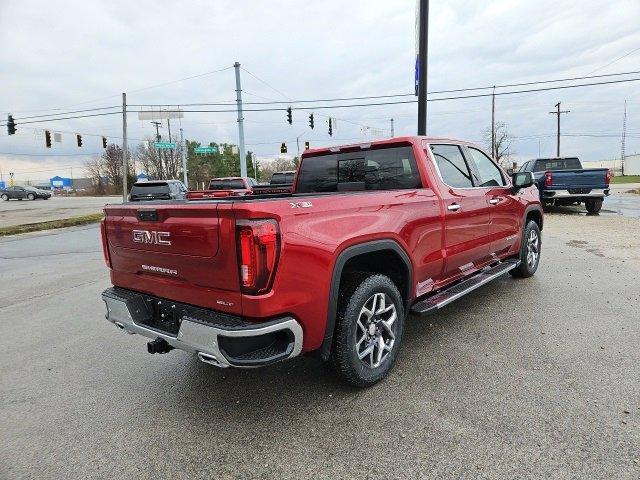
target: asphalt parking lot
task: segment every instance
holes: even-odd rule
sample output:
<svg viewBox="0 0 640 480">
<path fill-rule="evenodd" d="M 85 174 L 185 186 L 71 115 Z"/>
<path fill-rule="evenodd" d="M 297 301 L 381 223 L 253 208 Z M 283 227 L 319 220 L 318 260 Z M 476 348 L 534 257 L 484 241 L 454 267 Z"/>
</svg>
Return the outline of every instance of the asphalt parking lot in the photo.
<svg viewBox="0 0 640 480">
<path fill-rule="evenodd" d="M 122 196 L 88 197 L 74 197 L 54 196 L 47 200 L 22 201 L 16 200 L 0 201 L 0 227 L 4 227 L 55 220 L 100 212 L 106 203 L 120 203 Z"/>
<path fill-rule="evenodd" d="M 0 478 L 560 478 L 640 479 L 640 326 L 637 319 L 640 296 L 640 220 L 611 215 L 589 217 L 567 208 L 546 216 L 542 262 L 536 276 L 522 281 L 505 276 L 429 317 L 410 319 L 399 361 L 389 377 L 371 389 L 359 390 L 343 386 L 313 358 L 300 358 L 265 369 L 245 371 L 216 369 L 185 353 L 175 351 L 163 356 L 146 354 L 145 339 L 124 334 L 105 321 L 100 292 L 109 285 L 95 225 L 0 239 L 3 287 L 0 291 L 0 324 L 3 332 L 0 353 Z"/>
</svg>

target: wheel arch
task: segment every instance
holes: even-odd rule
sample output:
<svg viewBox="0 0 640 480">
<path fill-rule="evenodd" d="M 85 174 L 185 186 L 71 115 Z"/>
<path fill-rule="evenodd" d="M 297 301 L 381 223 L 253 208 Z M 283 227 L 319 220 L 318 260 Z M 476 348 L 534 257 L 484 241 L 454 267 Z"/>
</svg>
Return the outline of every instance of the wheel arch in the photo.
<svg viewBox="0 0 640 480">
<path fill-rule="evenodd" d="M 391 254 L 401 261 L 398 265 L 392 264 L 392 268 L 401 267 L 405 280 L 398 285 L 398 275 L 393 275 L 397 278 L 392 278 L 398 287 L 405 303 L 405 314 L 408 314 L 408 307 L 411 300 L 411 291 L 413 283 L 413 271 L 410 257 L 404 249 L 397 241 L 390 239 L 382 239 L 353 245 L 346 248 L 340 252 L 334 264 L 331 280 L 327 318 L 324 337 L 320 350 L 321 355 L 324 360 L 328 360 L 332 345 L 335 328 L 341 280 L 344 272 L 349 270 L 350 265 L 365 265 L 376 259 Z M 384 268 L 377 268 L 378 273 L 388 274 L 389 264 Z M 375 268 L 369 271 L 376 272 Z"/>
<path fill-rule="evenodd" d="M 530 205 L 525 209 L 523 223 L 523 229 L 525 228 L 529 220 L 532 220 L 536 222 L 541 232 L 543 229 L 544 216 L 542 207 L 539 205 Z"/>
</svg>

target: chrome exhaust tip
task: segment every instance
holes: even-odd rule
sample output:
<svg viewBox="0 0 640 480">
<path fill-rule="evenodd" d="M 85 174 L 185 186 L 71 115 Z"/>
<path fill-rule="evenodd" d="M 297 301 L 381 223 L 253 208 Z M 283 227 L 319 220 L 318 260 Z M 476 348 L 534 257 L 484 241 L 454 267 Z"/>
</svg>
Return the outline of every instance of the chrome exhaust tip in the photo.
<svg viewBox="0 0 640 480">
<path fill-rule="evenodd" d="M 209 354 L 204 353 L 202 352 L 198 352 L 198 358 L 204 363 L 212 365 L 221 368 L 225 368 L 228 366 L 224 364 L 223 364 L 217 360 L 217 358 Z"/>
</svg>

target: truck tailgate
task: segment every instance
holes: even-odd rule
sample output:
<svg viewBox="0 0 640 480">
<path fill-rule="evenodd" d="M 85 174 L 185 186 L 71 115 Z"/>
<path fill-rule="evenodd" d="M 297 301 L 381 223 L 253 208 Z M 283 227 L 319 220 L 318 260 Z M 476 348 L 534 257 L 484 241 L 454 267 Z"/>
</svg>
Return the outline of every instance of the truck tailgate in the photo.
<svg viewBox="0 0 640 480">
<path fill-rule="evenodd" d="M 600 169 L 587 169 L 565 170 L 552 170 L 552 185 L 546 188 L 553 189 L 586 188 L 607 188 L 608 186 L 606 182 L 607 170 L 605 167 Z"/>
<path fill-rule="evenodd" d="M 214 203 L 179 203 L 132 205 L 110 205 L 105 208 L 105 225 L 114 285 L 135 290 L 178 301 L 239 313 L 240 304 L 233 215 L 231 209 Z"/>
</svg>

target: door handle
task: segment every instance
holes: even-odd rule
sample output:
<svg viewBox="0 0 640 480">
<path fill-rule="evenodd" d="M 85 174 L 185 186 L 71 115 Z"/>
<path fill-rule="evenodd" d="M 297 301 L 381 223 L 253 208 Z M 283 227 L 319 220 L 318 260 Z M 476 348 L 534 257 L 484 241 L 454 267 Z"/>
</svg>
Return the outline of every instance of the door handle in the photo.
<svg viewBox="0 0 640 480">
<path fill-rule="evenodd" d="M 455 203 L 452 204 L 447 206 L 447 210 L 452 211 L 456 211 L 460 210 L 461 206 L 459 204 Z"/>
<path fill-rule="evenodd" d="M 493 205 L 497 205 L 500 201 L 501 200 L 497 198 L 493 198 L 489 200 L 489 204 Z"/>
</svg>

